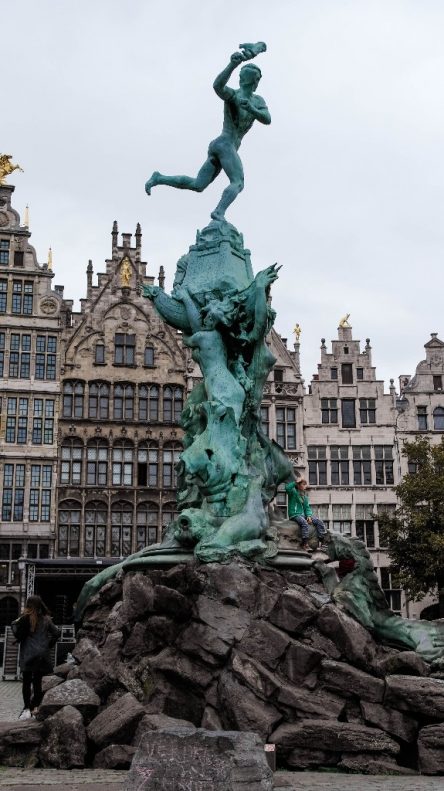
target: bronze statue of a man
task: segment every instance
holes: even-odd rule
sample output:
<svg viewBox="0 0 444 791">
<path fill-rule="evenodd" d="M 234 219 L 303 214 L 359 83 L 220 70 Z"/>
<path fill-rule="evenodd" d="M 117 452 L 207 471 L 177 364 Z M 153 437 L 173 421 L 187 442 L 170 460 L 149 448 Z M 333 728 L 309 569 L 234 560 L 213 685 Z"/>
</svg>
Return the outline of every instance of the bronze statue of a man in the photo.
<svg viewBox="0 0 444 791">
<path fill-rule="evenodd" d="M 264 124 L 270 124 L 271 117 L 263 98 L 254 93 L 262 76 L 260 70 L 256 65 L 248 63 L 241 68 L 239 80 L 240 86 L 237 90 L 227 87 L 227 82 L 235 69 L 243 62 L 266 50 L 266 46 L 262 41 L 257 44 L 248 44 L 240 45 L 242 52 L 236 52 L 231 56 L 229 65 L 216 77 L 213 85 L 215 92 L 224 102 L 224 121 L 221 135 L 211 142 L 208 149 L 208 157 L 195 178 L 187 176 L 167 176 L 155 171 L 144 187 L 149 196 L 154 186 L 162 185 L 202 192 L 219 174 L 223 170 L 229 178 L 230 184 L 226 187 L 216 208 L 210 215 L 215 220 L 224 220 L 225 211 L 245 186 L 242 162 L 237 152 L 243 138 L 256 120 Z"/>
</svg>

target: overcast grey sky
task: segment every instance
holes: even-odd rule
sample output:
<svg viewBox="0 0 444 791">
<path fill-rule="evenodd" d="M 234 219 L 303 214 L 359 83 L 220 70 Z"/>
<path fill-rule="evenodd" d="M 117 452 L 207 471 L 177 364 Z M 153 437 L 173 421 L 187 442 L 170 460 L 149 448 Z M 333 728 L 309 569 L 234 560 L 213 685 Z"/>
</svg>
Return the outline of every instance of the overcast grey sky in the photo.
<svg viewBox="0 0 444 791">
<path fill-rule="evenodd" d="M 443 340 L 444 145 L 444 3 L 440 0 L 170 0 L 21 0 L 14 4 L 2 0 L 0 13 L 2 32 L 1 151 L 11 153 L 26 171 L 8 179 L 16 185 L 15 206 L 21 213 L 30 204 L 32 241 L 42 262 L 50 245 L 54 252 L 55 283 L 65 284 L 65 297 L 78 299 L 86 293 L 86 262 L 92 257 L 95 271 L 104 271 L 104 259 L 110 255 L 112 221 L 117 218 L 120 231 L 134 232 L 137 221 L 142 224 L 144 257 L 153 275 L 164 265 L 170 289 L 177 260 L 194 240 L 196 228 L 204 228 L 227 180 L 223 173 L 202 195 L 159 187 L 148 199 L 143 184 L 153 170 L 194 175 L 205 157 L 208 144 L 220 131 L 223 105 L 212 90 L 212 81 L 242 41 L 266 40 L 269 51 L 256 59 L 264 74 L 258 92 L 266 99 L 273 118 L 269 128 L 256 123 L 240 149 L 246 176 L 245 189 L 226 214 L 244 235 L 256 271 L 275 261 L 283 265 L 272 295 L 277 314 L 276 329 L 293 343 L 292 329 L 297 320 L 302 326 L 302 369 L 307 383 L 317 367 L 321 337 L 335 338 L 339 317 L 350 311 L 355 338 L 370 337 L 378 376 L 385 379 L 412 372 L 424 354 L 423 345 L 435 330 Z"/>
</svg>

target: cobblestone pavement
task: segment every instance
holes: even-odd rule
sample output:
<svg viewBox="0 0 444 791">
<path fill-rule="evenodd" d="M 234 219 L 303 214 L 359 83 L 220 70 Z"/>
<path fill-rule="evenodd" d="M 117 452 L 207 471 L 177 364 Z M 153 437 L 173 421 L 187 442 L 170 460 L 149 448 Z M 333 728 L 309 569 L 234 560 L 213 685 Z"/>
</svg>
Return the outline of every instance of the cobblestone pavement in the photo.
<svg viewBox="0 0 444 791">
<path fill-rule="evenodd" d="M 11 721 L 16 721 L 23 707 L 23 700 L 21 692 L 21 682 L 9 681 L 0 681 L 0 722 Z"/>
<path fill-rule="evenodd" d="M 16 769 L 0 767 L 0 791 L 38 791 L 38 789 L 47 788 L 51 791 L 108 791 L 123 791 L 125 778 L 127 773 L 123 771 L 101 770 L 67 770 L 45 769 Z"/>
</svg>

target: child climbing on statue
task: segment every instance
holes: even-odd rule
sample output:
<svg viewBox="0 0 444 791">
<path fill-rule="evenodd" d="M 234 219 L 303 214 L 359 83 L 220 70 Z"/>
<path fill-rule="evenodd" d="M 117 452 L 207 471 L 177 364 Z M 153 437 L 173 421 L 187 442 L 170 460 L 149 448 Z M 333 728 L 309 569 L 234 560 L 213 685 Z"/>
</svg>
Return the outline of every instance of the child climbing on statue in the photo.
<svg viewBox="0 0 444 791">
<path fill-rule="evenodd" d="M 301 527 L 302 543 L 302 549 L 309 552 L 312 551 L 308 543 L 310 524 L 316 528 L 318 540 L 318 548 L 323 548 L 323 541 L 326 531 L 325 526 L 321 519 L 314 517 L 307 493 L 306 495 L 307 481 L 303 478 L 295 479 L 285 485 L 286 491 L 288 495 L 288 516 L 290 520 L 298 523 Z"/>
</svg>

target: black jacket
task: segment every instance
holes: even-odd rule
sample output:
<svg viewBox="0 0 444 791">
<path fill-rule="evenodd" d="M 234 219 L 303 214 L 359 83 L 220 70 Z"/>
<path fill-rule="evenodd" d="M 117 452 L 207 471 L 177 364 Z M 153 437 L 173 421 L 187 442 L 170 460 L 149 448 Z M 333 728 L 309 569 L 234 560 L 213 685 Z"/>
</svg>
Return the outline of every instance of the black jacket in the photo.
<svg viewBox="0 0 444 791">
<path fill-rule="evenodd" d="M 60 631 L 54 624 L 49 616 L 44 616 L 39 619 L 35 632 L 31 632 L 30 620 L 28 615 L 24 615 L 12 623 L 11 628 L 15 637 L 20 644 L 20 653 L 19 662 L 21 671 L 31 671 L 45 673 L 52 673 L 52 666 L 50 652 L 60 636 Z"/>
</svg>

